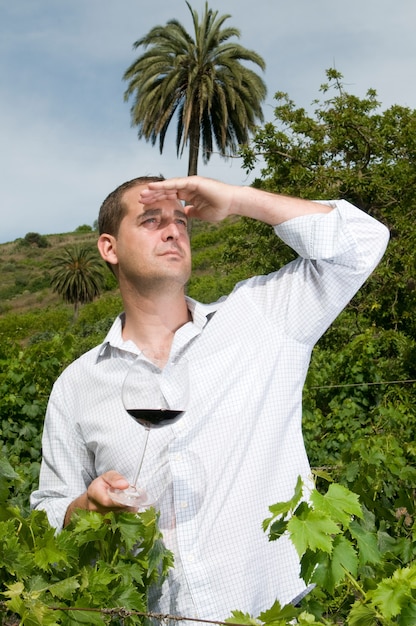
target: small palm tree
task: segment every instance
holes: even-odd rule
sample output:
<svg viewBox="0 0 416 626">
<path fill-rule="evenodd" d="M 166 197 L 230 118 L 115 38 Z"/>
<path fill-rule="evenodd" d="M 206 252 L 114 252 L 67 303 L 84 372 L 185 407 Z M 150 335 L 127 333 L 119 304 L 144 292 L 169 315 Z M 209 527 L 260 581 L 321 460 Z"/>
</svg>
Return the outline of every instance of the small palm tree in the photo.
<svg viewBox="0 0 416 626">
<path fill-rule="evenodd" d="M 162 154 L 167 130 L 173 116 L 177 113 L 176 147 L 178 156 L 182 155 L 185 146 L 189 144 L 188 175 L 196 174 L 201 140 L 203 161 L 208 162 L 213 150 L 213 137 L 221 155 L 225 158 L 227 149 L 234 155 L 239 146 L 248 142 L 249 134 L 256 128 L 256 121 L 263 121 L 261 103 L 267 94 L 264 81 L 253 71 L 244 66 L 241 61 L 253 62 L 265 70 L 264 60 L 256 53 L 230 41 L 232 37 L 240 38 L 240 30 L 231 27 L 223 28 L 224 23 L 231 15 L 218 16 L 218 11 L 212 11 L 205 3 L 205 11 L 200 23 L 197 12 L 187 4 L 192 16 L 195 35 L 194 39 L 176 19 L 169 20 L 165 26 L 156 26 L 146 35 L 134 43 L 134 49 L 144 46 L 147 50 L 126 70 L 123 79 L 129 81 L 124 100 L 134 97 L 131 113 L 132 125 L 138 127 L 138 136 L 150 141 L 154 146 L 159 136 L 159 147 Z"/>
<path fill-rule="evenodd" d="M 74 319 L 76 319 L 78 314 L 80 305 L 85 303 L 92 302 L 100 293 L 102 288 L 104 277 L 103 279 L 102 265 L 97 253 L 90 248 L 81 248 L 74 246 L 75 247 L 65 249 L 53 259 L 52 270 L 51 284 L 53 291 L 59 293 L 65 301 L 74 305 Z"/>
</svg>

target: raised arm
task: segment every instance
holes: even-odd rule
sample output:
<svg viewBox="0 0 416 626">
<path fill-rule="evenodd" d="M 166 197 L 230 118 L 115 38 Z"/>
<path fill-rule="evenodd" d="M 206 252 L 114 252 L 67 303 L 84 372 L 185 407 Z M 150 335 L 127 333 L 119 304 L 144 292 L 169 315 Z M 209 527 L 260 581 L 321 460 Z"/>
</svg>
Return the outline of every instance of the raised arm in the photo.
<svg viewBox="0 0 416 626">
<path fill-rule="evenodd" d="M 141 198 L 142 204 L 151 204 L 164 199 L 178 199 L 187 202 L 185 209 L 189 217 L 211 222 L 220 221 L 231 215 L 236 215 L 250 217 L 274 226 L 293 218 L 316 213 L 327 213 L 332 210 L 331 206 L 310 201 L 267 192 L 250 187 L 230 185 L 215 180 L 197 176 L 174 178 L 159 182 L 149 183 L 148 188 L 142 191 Z"/>
</svg>

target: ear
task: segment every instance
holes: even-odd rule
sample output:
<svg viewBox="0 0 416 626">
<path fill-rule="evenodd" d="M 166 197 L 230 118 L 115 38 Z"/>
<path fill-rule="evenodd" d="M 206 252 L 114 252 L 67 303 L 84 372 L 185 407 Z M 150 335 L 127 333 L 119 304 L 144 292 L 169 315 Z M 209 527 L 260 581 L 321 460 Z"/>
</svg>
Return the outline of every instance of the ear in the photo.
<svg viewBox="0 0 416 626">
<path fill-rule="evenodd" d="M 97 242 L 97 246 L 101 256 L 105 262 L 115 266 L 118 262 L 116 250 L 116 240 L 114 236 L 104 233 L 100 235 L 100 236 Z"/>
</svg>

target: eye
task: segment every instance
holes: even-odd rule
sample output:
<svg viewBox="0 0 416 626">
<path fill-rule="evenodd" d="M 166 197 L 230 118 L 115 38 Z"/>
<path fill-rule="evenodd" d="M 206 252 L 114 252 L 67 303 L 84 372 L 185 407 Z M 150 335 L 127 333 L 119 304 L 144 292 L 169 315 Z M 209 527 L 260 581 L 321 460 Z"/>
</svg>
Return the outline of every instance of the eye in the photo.
<svg viewBox="0 0 416 626">
<path fill-rule="evenodd" d="M 187 228 L 187 219 L 185 218 L 177 218 L 176 221 L 177 225 L 182 227 Z"/>
<path fill-rule="evenodd" d="M 154 229 L 158 227 L 160 223 L 160 219 L 156 216 L 151 216 L 147 217 L 141 221 L 141 225 L 148 229 Z"/>
</svg>

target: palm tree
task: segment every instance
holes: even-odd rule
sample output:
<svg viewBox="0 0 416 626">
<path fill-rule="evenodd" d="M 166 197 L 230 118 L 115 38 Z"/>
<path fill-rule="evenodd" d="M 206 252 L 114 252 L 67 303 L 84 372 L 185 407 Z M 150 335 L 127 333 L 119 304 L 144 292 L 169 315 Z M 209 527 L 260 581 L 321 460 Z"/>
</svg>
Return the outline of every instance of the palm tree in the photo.
<svg viewBox="0 0 416 626">
<path fill-rule="evenodd" d="M 96 252 L 89 248 L 80 248 L 75 246 L 71 248 L 66 248 L 52 260 L 52 269 L 51 284 L 53 291 L 59 293 L 65 301 L 74 305 L 74 319 L 77 318 L 80 304 L 91 302 L 100 294 L 103 283 L 102 265 Z"/>
<path fill-rule="evenodd" d="M 138 137 L 148 139 L 154 146 L 159 136 L 159 147 L 162 154 L 167 128 L 177 111 L 176 147 L 178 156 L 182 155 L 185 146 L 189 144 L 188 175 L 196 174 L 201 138 L 203 162 L 208 163 L 213 150 L 213 137 L 221 155 L 225 158 L 227 149 L 234 155 L 240 145 L 248 142 L 249 134 L 255 129 L 256 121 L 263 121 L 261 103 L 266 95 L 266 86 L 261 77 L 243 65 L 241 61 L 253 62 L 264 70 L 265 62 L 258 54 L 230 41 L 232 37 L 240 38 L 240 30 L 222 25 L 231 15 L 218 16 L 218 11 L 209 10 L 207 2 L 201 23 L 195 10 L 186 2 L 192 16 L 195 35 L 194 39 L 176 19 L 169 20 L 165 26 L 156 26 L 146 35 L 134 43 L 134 49 L 144 46 L 146 50 L 126 71 L 122 79 L 130 82 L 124 96 L 126 101 L 133 95 L 134 99 L 131 112 L 132 125 L 138 127 Z"/>
</svg>

